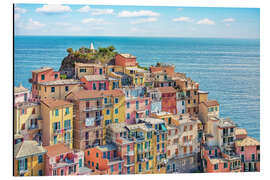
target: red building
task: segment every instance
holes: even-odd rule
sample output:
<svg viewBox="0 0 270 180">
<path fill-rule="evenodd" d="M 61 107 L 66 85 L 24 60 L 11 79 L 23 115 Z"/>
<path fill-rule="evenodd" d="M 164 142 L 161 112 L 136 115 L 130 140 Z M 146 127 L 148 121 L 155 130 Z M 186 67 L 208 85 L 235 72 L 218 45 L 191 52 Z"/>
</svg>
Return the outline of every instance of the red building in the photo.
<svg viewBox="0 0 270 180">
<path fill-rule="evenodd" d="M 210 173 L 225 172 L 240 172 L 241 170 L 241 165 L 239 157 L 234 155 L 228 155 L 224 153 L 221 153 L 221 151 L 219 147 L 217 146 L 211 146 L 203 145 L 201 150 L 202 154 L 203 166 L 204 172 Z"/>
<path fill-rule="evenodd" d="M 166 73 L 170 76 L 172 77 L 175 73 L 175 67 L 172 65 L 158 65 L 154 66 L 150 66 L 150 71 L 151 73 L 158 72 L 162 72 Z"/>
<path fill-rule="evenodd" d="M 177 113 L 176 104 L 176 90 L 172 87 L 160 87 L 158 88 L 161 94 L 162 98 L 162 111 L 169 112 L 173 114 L 176 114 Z"/>
<path fill-rule="evenodd" d="M 32 98 L 36 100 L 38 100 L 39 99 L 38 94 L 38 90 L 37 85 L 38 83 L 51 81 L 60 80 L 60 72 L 55 72 L 52 68 L 48 67 L 41 67 L 40 69 L 32 71 L 32 78 L 30 79 L 29 80 L 30 83 L 32 83 Z"/>
<path fill-rule="evenodd" d="M 237 128 L 236 133 L 236 134 L 237 139 L 235 143 L 235 148 L 236 154 L 240 155 L 241 159 L 242 169 L 243 172 L 247 172 L 260 171 L 260 143 L 255 139 L 251 137 L 247 136 L 246 130 L 244 129 Z"/>
<path fill-rule="evenodd" d="M 139 64 L 136 61 L 136 56 L 134 56 L 130 54 L 117 54 L 115 58 L 115 65 L 125 67 L 132 66 L 136 66 Z"/>
<path fill-rule="evenodd" d="M 123 162 L 118 155 L 117 148 L 112 144 L 106 144 L 108 145 L 101 146 L 97 146 L 93 148 L 87 149 L 85 151 L 85 165 L 96 172 L 96 174 L 122 174 L 123 172 L 122 173 Z"/>
<path fill-rule="evenodd" d="M 106 79 L 105 75 L 87 75 L 85 76 L 81 78 L 80 77 L 80 81 L 84 83 L 84 88 L 87 90 L 108 90 L 109 88 L 109 82 L 107 78 Z"/>
<path fill-rule="evenodd" d="M 63 144 L 57 144 L 50 146 L 46 146 L 44 147 L 47 151 L 45 159 L 45 175 L 48 176 L 63 176 L 74 175 L 78 175 L 79 169 L 79 159 L 77 154 L 67 146 Z"/>
</svg>

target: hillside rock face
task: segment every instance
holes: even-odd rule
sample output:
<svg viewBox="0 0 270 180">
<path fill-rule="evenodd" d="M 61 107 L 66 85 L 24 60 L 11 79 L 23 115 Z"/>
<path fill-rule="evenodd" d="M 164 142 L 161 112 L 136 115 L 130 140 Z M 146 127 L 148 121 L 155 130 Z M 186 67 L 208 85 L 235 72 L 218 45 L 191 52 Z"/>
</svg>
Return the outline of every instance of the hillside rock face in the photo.
<svg viewBox="0 0 270 180">
<path fill-rule="evenodd" d="M 102 64 L 100 61 L 96 60 L 90 60 L 86 58 L 80 57 L 76 57 L 72 54 L 67 55 L 62 61 L 59 71 L 61 75 L 66 75 L 68 79 L 69 78 L 72 78 L 75 74 L 75 62 L 78 63 L 95 63 Z M 110 59 L 112 60 L 109 60 L 105 63 L 103 64 L 106 64 L 110 65 L 114 64 L 114 59 Z"/>
</svg>

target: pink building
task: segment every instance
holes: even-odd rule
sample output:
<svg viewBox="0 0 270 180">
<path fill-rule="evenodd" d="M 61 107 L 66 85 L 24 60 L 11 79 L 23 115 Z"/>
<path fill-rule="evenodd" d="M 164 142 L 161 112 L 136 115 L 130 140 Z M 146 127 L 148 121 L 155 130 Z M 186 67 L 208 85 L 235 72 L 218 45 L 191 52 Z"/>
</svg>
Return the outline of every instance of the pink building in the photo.
<svg viewBox="0 0 270 180">
<path fill-rule="evenodd" d="M 39 99 L 38 94 L 38 90 L 37 85 L 38 83 L 51 81 L 60 80 L 60 72 L 55 72 L 52 68 L 48 67 L 41 67 L 40 69 L 32 71 L 32 78 L 30 79 L 29 80 L 30 83 L 32 83 L 32 98 L 37 100 Z"/>
<path fill-rule="evenodd" d="M 249 172 L 260 171 L 260 143 L 255 139 L 251 137 L 247 136 L 247 135 L 243 129 L 239 129 L 237 130 L 238 132 L 238 138 L 235 143 L 235 148 L 236 154 L 240 155 L 241 159 L 242 169 L 243 172 Z M 238 131 L 242 131 L 242 133 L 241 133 Z M 241 136 L 239 135 L 242 134 Z"/>
<path fill-rule="evenodd" d="M 19 104 L 17 103 L 22 103 L 27 102 L 30 98 L 31 100 L 31 94 L 29 90 L 29 89 L 26 88 L 22 86 L 21 82 L 20 85 L 18 87 L 14 87 L 14 105 Z"/>
<path fill-rule="evenodd" d="M 139 88 L 126 88 L 124 89 L 126 98 L 126 122 L 129 124 L 135 124 L 137 118 L 147 117 L 150 116 L 151 108 L 151 98 L 145 96 L 144 91 L 141 87 L 137 87 Z"/>
<path fill-rule="evenodd" d="M 108 90 L 109 88 L 109 83 L 108 79 L 104 76 L 106 75 L 87 75 L 80 78 L 80 81 L 84 83 L 84 88 L 87 90 Z"/>
<path fill-rule="evenodd" d="M 61 176 L 78 175 L 79 171 L 79 156 L 72 150 L 68 147 L 63 144 L 57 144 L 50 146 L 46 146 L 44 147 L 47 151 L 45 158 L 45 175 L 48 176 Z"/>
</svg>

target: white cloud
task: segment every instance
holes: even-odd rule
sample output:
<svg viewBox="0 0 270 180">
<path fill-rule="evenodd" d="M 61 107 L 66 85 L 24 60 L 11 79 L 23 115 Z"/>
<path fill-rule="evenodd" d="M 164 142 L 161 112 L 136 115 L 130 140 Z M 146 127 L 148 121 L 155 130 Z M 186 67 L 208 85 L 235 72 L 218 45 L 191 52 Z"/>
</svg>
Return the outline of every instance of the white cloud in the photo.
<svg viewBox="0 0 270 180">
<path fill-rule="evenodd" d="M 45 26 L 46 25 L 39 22 L 40 21 L 35 21 L 31 18 L 30 17 L 28 24 L 26 24 L 25 29 L 30 30 L 40 29 L 41 28 Z"/>
<path fill-rule="evenodd" d="M 87 5 L 85 6 L 81 7 L 83 8 L 78 9 L 78 12 L 83 12 L 81 13 L 89 12 L 91 8 L 89 8 L 91 7 Z"/>
<path fill-rule="evenodd" d="M 105 23 L 103 19 L 101 18 L 86 18 L 88 19 L 83 19 L 81 22 L 84 24 L 90 24 L 88 23 L 97 24 L 104 24 Z"/>
<path fill-rule="evenodd" d="M 226 18 L 228 19 L 224 19 L 223 22 L 234 22 L 236 20 L 232 18 Z"/>
<path fill-rule="evenodd" d="M 151 17 L 147 18 L 142 18 L 131 22 L 131 24 L 140 24 L 145 23 L 156 22 L 157 20 L 158 19 L 154 17 Z"/>
<path fill-rule="evenodd" d="M 15 7 L 14 11 L 15 9 L 15 13 L 19 13 L 22 14 L 27 12 L 27 10 L 19 7 Z"/>
<path fill-rule="evenodd" d="M 193 22 L 193 19 L 189 17 L 180 17 L 178 18 L 174 18 L 173 21 L 176 22 Z"/>
<path fill-rule="evenodd" d="M 215 22 L 209 19 L 205 18 L 206 19 L 202 19 L 197 22 L 197 24 L 203 24 L 210 25 L 214 25 L 215 23 Z"/>
<path fill-rule="evenodd" d="M 55 13 L 59 13 L 70 12 L 73 10 L 68 6 L 57 4 L 54 5 L 50 4 L 48 5 L 44 5 L 40 8 L 38 8 L 37 7 L 36 12 L 49 13 L 47 14 L 53 13 L 51 14 Z"/>
<path fill-rule="evenodd" d="M 149 10 L 141 10 L 139 11 L 123 11 L 119 12 L 118 16 L 121 17 L 155 17 L 160 16 L 160 14 Z"/>
<path fill-rule="evenodd" d="M 114 12 L 114 10 L 112 9 L 92 9 L 91 12 L 92 15 L 104 15 L 113 14 Z"/>
</svg>

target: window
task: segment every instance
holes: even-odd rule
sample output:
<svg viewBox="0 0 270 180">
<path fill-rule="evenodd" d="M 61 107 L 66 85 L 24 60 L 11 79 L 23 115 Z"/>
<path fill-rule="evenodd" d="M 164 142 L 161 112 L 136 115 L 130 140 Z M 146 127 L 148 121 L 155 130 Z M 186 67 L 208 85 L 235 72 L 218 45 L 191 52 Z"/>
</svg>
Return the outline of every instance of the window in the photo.
<svg viewBox="0 0 270 180">
<path fill-rule="evenodd" d="M 43 171 L 41 170 L 39 170 L 38 173 L 39 176 L 42 176 L 43 175 Z"/>
<path fill-rule="evenodd" d="M 127 174 L 130 174 L 130 167 L 127 167 Z"/>
<path fill-rule="evenodd" d="M 43 75 L 45 74 L 41 75 L 41 80 L 45 80 L 45 75 Z"/>
<path fill-rule="evenodd" d="M 114 170 L 113 165 L 111 165 L 111 172 L 115 171 Z"/>
<path fill-rule="evenodd" d="M 98 155 L 100 154 L 96 153 L 96 157 L 98 157 Z"/>
<path fill-rule="evenodd" d="M 74 165 L 74 172 L 76 172 L 77 167 L 78 166 Z"/>
<path fill-rule="evenodd" d="M 54 144 L 58 143 L 57 142 L 57 136 L 54 136 Z"/>
<path fill-rule="evenodd" d="M 119 164 L 119 171 L 121 172 L 122 167 L 120 162 Z"/>
<path fill-rule="evenodd" d="M 146 164 L 146 170 L 149 170 L 149 161 L 147 161 Z"/>
<path fill-rule="evenodd" d="M 53 176 L 56 176 L 57 175 L 57 171 L 55 170 L 53 170 Z"/>
<path fill-rule="evenodd" d="M 118 108 L 115 109 L 115 114 L 118 114 Z"/>
<path fill-rule="evenodd" d="M 196 104 L 196 100 L 194 98 L 193 103 Z"/>
<path fill-rule="evenodd" d="M 104 104 L 107 104 L 107 98 L 104 98 Z"/>
<path fill-rule="evenodd" d="M 165 135 L 163 133 L 162 135 L 162 141 L 166 140 L 165 139 Z"/>
<path fill-rule="evenodd" d="M 184 108 L 182 111 L 182 114 L 186 113 L 185 112 Z"/>
<path fill-rule="evenodd" d="M 252 154 L 251 157 L 252 161 L 255 161 L 255 154 Z"/>
<path fill-rule="evenodd" d="M 108 152 L 107 157 L 107 159 L 110 159 L 110 152 Z"/>
<path fill-rule="evenodd" d="M 145 100 L 145 105 L 148 105 L 148 100 Z"/>
<path fill-rule="evenodd" d="M 96 164 L 96 169 L 99 169 L 99 163 Z"/>
<path fill-rule="evenodd" d="M 157 135 L 157 142 L 159 142 L 160 138 L 159 140 L 159 135 Z"/>
<path fill-rule="evenodd" d="M 116 104 L 120 101 L 119 100 L 118 98 L 115 98 L 115 102 Z"/>
<path fill-rule="evenodd" d="M 147 115 L 145 116 L 149 116 L 149 110 L 146 110 L 145 114 Z"/>
<path fill-rule="evenodd" d="M 130 108 L 130 102 L 127 102 L 127 108 Z"/>
<path fill-rule="evenodd" d="M 136 101 L 136 110 L 140 109 L 139 108 L 139 101 Z"/>
<path fill-rule="evenodd" d="M 42 163 L 43 161 L 43 155 L 39 155 L 38 158 L 38 163 Z"/>
<path fill-rule="evenodd" d="M 55 87 L 51 87 L 51 91 L 52 93 L 55 92 Z"/>
<path fill-rule="evenodd" d="M 168 120 L 168 124 L 171 124 L 171 117 L 169 117 Z"/>
<path fill-rule="evenodd" d="M 245 160 L 243 153 L 241 156 L 241 161 L 244 162 Z"/>
<path fill-rule="evenodd" d="M 65 90 L 66 92 L 69 91 L 69 86 L 65 86 Z"/>
<path fill-rule="evenodd" d="M 55 111 L 55 116 L 58 116 L 59 114 L 59 110 L 57 108 Z"/>
<path fill-rule="evenodd" d="M 94 162 L 92 162 L 92 167 L 94 167 Z"/>
<path fill-rule="evenodd" d="M 140 163 L 139 165 L 139 172 L 143 171 L 142 170 L 142 167 Z"/>
<path fill-rule="evenodd" d="M 67 107 L 65 111 L 65 114 L 68 115 L 69 113 L 69 107 Z"/>
<path fill-rule="evenodd" d="M 244 146 L 241 146 L 241 150 L 243 153 L 244 149 Z"/>
<path fill-rule="evenodd" d="M 215 164 L 214 166 L 214 170 L 217 170 L 218 168 L 218 164 Z"/>
<path fill-rule="evenodd" d="M 93 83 L 93 90 L 96 90 L 96 83 Z"/>
<path fill-rule="evenodd" d="M 130 119 L 130 113 L 127 113 L 127 119 Z"/>
<path fill-rule="evenodd" d="M 190 100 L 188 100 L 188 104 L 190 104 Z"/>
<path fill-rule="evenodd" d="M 118 119 L 115 119 L 115 123 L 118 123 Z"/>
<path fill-rule="evenodd" d="M 185 102 L 183 100 L 182 102 L 182 106 L 184 106 Z"/>
<path fill-rule="evenodd" d="M 106 111 L 107 116 L 108 115 L 110 114 L 110 110 L 108 108 Z"/>
<path fill-rule="evenodd" d="M 228 167 L 228 163 L 224 163 L 224 168 L 227 168 Z"/>
<path fill-rule="evenodd" d="M 61 176 L 65 175 L 64 174 L 64 170 L 62 168 L 61 170 Z"/>
<path fill-rule="evenodd" d="M 54 76 L 56 80 L 58 78 L 58 74 L 56 74 Z"/>
</svg>

